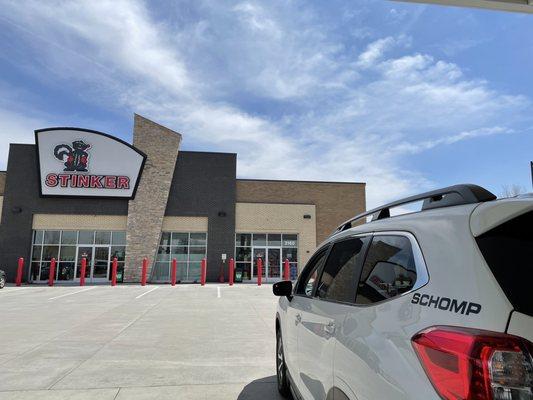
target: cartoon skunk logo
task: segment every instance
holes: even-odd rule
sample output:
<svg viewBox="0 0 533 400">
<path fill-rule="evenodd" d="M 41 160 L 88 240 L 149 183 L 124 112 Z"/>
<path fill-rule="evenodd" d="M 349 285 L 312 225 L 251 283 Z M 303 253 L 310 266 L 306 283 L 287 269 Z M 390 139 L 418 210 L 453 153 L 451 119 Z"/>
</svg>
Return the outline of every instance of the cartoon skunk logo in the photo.
<svg viewBox="0 0 533 400">
<path fill-rule="evenodd" d="M 90 144 L 86 144 L 83 140 L 77 140 L 72 143 L 72 147 L 66 144 L 57 145 L 54 149 L 54 157 L 64 163 L 65 166 L 64 171 L 88 172 L 88 161 L 89 155 L 86 150 L 88 150 L 91 146 Z"/>
</svg>

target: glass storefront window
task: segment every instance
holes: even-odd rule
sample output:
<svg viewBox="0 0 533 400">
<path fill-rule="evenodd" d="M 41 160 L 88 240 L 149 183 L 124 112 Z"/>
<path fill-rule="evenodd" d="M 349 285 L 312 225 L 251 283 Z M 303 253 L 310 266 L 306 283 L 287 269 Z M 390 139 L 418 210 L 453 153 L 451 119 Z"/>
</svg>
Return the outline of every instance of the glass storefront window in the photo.
<svg viewBox="0 0 533 400">
<path fill-rule="evenodd" d="M 77 242 L 77 236 L 78 232 L 76 231 L 62 231 L 61 238 L 61 244 L 64 245 L 73 244 L 74 246 Z"/>
<path fill-rule="evenodd" d="M 51 259 L 55 258 L 57 262 L 55 279 L 64 281 L 73 280 L 75 276 L 79 277 L 79 266 L 82 255 L 85 254 L 87 258 L 87 264 L 86 277 L 105 278 L 110 276 L 110 265 L 115 255 L 119 263 L 119 267 L 123 267 L 126 250 L 126 233 L 122 231 L 84 231 L 66 230 L 62 231 L 54 230 L 35 230 L 32 235 L 33 240 L 31 256 L 30 281 L 48 280 L 50 263 Z M 75 259 L 78 254 L 78 260 Z"/>
<path fill-rule="evenodd" d="M 59 244 L 60 235 L 60 231 L 45 231 L 44 236 L 44 244 Z"/>
<path fill-rule="evenodd" d="M 250 234 L 236 234 L 236 246 L 241 247 L 249 247 L 252 245 L 251 241 L 252 235 Z"/>
<path fill-rule="evenodd" d="M 253 246 L 265 246 L 266 244 L 266 234 L 253 234 Z"/>
<path fill-rule="evenodd" d="M 59 250 L 59 246 L 50 246 L 46 245 L 44 246 L 43 247 L 42 256 L 42 260 L 45 261 L 51 261 L 52 257 L 58 260 Z"/>
<path fill-rule="evenodd" d="M 62 281 L 68 281 L 73 279 L 74 278 L 74 274 L 75 262 L 60 262 L 59 264 L 58 262 L 57 273 L 57 280 Z"/>
<path fill-rule="evenodd" d="M 107 231 L 97 231 L 95 234 L 95 244 L 110 244 L 111 242 L 111 232 Z"/>
<path fill-rule="evenodd" d="M 160 246 L 168 246 L 170 245 L 171 237 L 171 233 L 169 232 L 162 232 L 160 244 Z"/>
<path fill-rule="evenodd" d="M 241 262 L 249 262 L 251 261 L 251 257 L 252 251 L 250 247 L 246 248 L 247 247 L 237 247 L 236 250 L 236 261 Z"/>
<path fill-rule="evenodd" d="M 173 234 L 172 232 L 172 237 L 171 244 L 174 246 L 188 246 L 189 244 L 189 237 L 188 233 L 178 233 L 174 232 Z"/>
<path fill-rule="evenodd" d="M 170 266 L 168 262 L 155 262 L 152 274 L 152 279 L 155 281 L 160 281 L 167 280 L 169 275 L 169 270 Z"/>
<path fill-rule="evenodd" d="M 265 268 L 268 268 L 267 277 L 274 279 L 279 279 L 283 276 L 281 273 L 285 259 L 289 259 L 291 276 L 293 279 L 297 272 L 298 258 L 298 234 L 267 233 L 236 233 L 235 238 L 235 253 L 236 267 L 241 269 L 243 276 L 243 280 L 255 279 L 256 276 L 254 271 L 257 258 L 262 258 L 264 263 L 263 276 L 265 276 Z M 264 259 L 268 256 L 268 260 Z"/>
<path fill-rule="evenodd" d="M 189 252 L 189 261 L 201 261 L 205 256 L 206 255 L 204 247 L 190 247 Z"/>
<path fill-rule="evenodd" d="M 190 246 L 205 246 L 206 244 L 206 233 L 191 233 L 190 236 Z"/>
<path fill-rule="evenodd" d="M 40 280 L 47 280 L 49 277 L 50 263 L 48 262 L 42 262 L 41 265 L 40 276 Z"/>
<path fill-rule="evenodd" d="M 186 246 L 172 246 L 171 249 L 171 256 L 172 258 L 176 258 L 177 262 L 187 262 L 188 260 L 188 247 Z"/>
<path fill-rule="evenodd" d="M 32 262 L 31 265 L 31 273 L 30 271 L 31 280 L 34 281 L 39 279 L 40 269 L 40 262 Z"/>
<path fill-rule="evenodd" d="M 282 246 L 285 247 L 297 247 L 297 235 L 295 234 L 283 234 L 283 241 Z"/>
<path fill-rule="evenodd" d="M 42 244 L 44 235 L 44 231 L 40 230 L 36 230 L 33 234 L 33 243 L 36 244 Z"/>
<path fill-rule="evenodd" d="M 111 260 L 112 260 L 116 257 L 118 262 L 123 262 L 125 261 L 125 257 L 126 247 L 124 246 L 112 246 L 111 249 Z"/>
<path fill-rule="evenodd" d="M 79 231 L 78 244 L 90 245 L 94 244 L 94 236 L 95 232 L 93 231 Z"/>
<path fill-rule="evenodd" d="M 236 268 L 241 270 L 242 272 L 242 278 L 244 281 L 252 279 L 251 278 L 251 263 L 243 263 L 237 262 L 236 264 Z"/>
<path fill-rule="evenodd" d="M 291 262 L 297 262 L 298 259 L 297 256 L 298 249 L 296 248 L 283 248 L 283 252 L 282 256 L 283 260 L 288 259 L 290 263 Z"/>
<path fill-rule="evenodd" d="M 76 246 L 63 246 L 60 248 L 59 261 L 73 261 L 75 260 L 76 252 Z"/>
<path fill-rule="evenodd" d="M 33 246 L 32 251 L 32 261 L 40 261 L 41 259 L 42 246 Z"/>
<path fill-rule="evenodd" d="M 158 250 L 158 252 L 156 260 L 158 262 L 162 262 L 164 261 L 169 262 L 170 260 L 170 247 L 168 246 L 160 246 Z"/>
<path fill-rule="evenodd" d="M 113 231 L 112 234 L 112 242 L 110 242 L 114 245 L 126 245 L 126 232 L 122 231 Z"/>
<path fill-rule="evenodd" d="M 170 280 L 170 267 L 173 259 L 177 260 L 177 277 L 178 281 L 198 281 L 200 277 L 200 270 L 201 260 L 205 258 L 207 254 L 207 233 L 203 232 L 162 232 L 161 239 L 156 261 L 152 274 L 152 280 L 166 282 Z"/>
<path fill-rule="evenodd" d="M 268 234 L 268 246 L 277 246 L 277 247 L 281 246 L 281 234 Z"/>
<path fill-rule="evenodd" d="M 195 282 L 200 280 L 201 270 L 201 262 L 190 262 L 188 266 L 188 271 L 187 278 L 189 281 L 193 281 Z"/>
</svg>

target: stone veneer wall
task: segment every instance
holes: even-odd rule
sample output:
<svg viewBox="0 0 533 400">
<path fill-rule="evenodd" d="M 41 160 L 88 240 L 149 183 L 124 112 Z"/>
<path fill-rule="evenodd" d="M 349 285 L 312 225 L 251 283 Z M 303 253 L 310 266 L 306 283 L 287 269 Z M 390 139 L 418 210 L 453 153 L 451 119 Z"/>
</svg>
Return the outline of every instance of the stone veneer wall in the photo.
<svg viewBox="0 0 533 400">
<path fill-rule="evenodd" d="M 142 259 L 146 257 L 150 260 L 148 276 L 150 276 L 151 267 L 158 247 L 164 217 L 182 135 L 135 114 L 133 145 L 146 154 L 147 158 L 137 191 L 135 199 L 129 201 L 128 208 L 127 235 L 127 249 L 124 278 L 126 282 L 135 282 L 140 280 Z"/>
</svg>

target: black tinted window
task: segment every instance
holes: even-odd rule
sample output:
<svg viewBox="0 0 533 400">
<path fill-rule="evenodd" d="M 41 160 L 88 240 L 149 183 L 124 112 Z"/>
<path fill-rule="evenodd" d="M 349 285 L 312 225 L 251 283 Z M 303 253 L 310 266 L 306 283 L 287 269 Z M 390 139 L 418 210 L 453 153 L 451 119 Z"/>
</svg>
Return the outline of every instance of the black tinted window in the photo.
<svg viewBox="0 0 533 400">
<path fill-rule="evenodd" d="M 368 304 L 377 302 L 397 296 L 409 290 L 414 286 L 416 279 L 416 270 L 413 252 L 410 241 L 407 237 L 401 236 L 374 236 L 363 266 L 357 292 L 356 304 Z"/>
<path fill-rule="evenodd" d="M 517 311 L 533 316 L 533 301 L 531 293 L 531 285 L 533 281 L 533 212 L 529 212 L 497 227 L 477 238 L 478 245 L 489 267 L 508 298 Z"/>
<path fill-rule="evenodd" d="M 312 296 L 318 279 L 318 274 L 323 263 L 328 249 L 322 249 L 312 258 L 306 266 L 303 272 L 299 281 L 296 293 L 307 296 Z"/>
<path fill-rule="evenodd" d="M 357 268 L 359 264 L 359 257 L 364 244 L 367 238 L 353 238 L 339 242 L 334 245 L 326 262 L 318 287 L 317 295 L 320 298 L 353 303 L 355 296 L 355 291 L 357 279 Z"/>
</svg>

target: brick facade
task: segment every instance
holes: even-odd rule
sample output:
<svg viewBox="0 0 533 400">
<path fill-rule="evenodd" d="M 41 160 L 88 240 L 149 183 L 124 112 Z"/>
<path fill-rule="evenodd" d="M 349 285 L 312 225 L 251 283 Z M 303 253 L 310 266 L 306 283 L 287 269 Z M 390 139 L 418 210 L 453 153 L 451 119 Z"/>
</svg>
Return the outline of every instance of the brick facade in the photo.
<svg viewBox="0 0 533 400">
<path fill-rule="evenodd" d="M 308 182 L 296 181 L 281 181 L 237 179 L 237 202 L 266 203 L 305 204 L 314 204 L 316 208 L 316 225 L 317 245 L 325 239 L 344 221 L 366 210 L 365 183 Z"/>
<path fill-rule="evenodd" d="M 32 229 L 109 230 L 126 230 L 127 245 L 124 281 L 139 281 L 142 258 L 147 257 L 151 264 L 155 260 L 162 230 L 207 232 L 208 281 L 216 281 L 223 269 L 227 278 L 227 265 L 223 265 L 221 256 L 234 257 L 235 245 L 235 232 L 266 233 L 298 233 L 300 238 L 299 247 L 300 264 L 304 263 L 316 246 L 328 236 L 341 222 L 365 210 L 365 183 L 353 183 L 279 181 L 236 179 L 237 154 L 231 153 L 178 151 L 182 135 L 137 115 L 135 115 L 133 145 L 148 155 L 135 198 L 131 201 L 121 198 L 85 198 L 81 197 L 49 198 L 39 196 L 39 171 L 35 144 L 11 144 L 6 171 L 0 171 L 0 235 L 0 266 L 6 270 L 9 282 L 14 279 L 18 257 L 29 259 L 32 246 Z M 29 262 L 25 263 L 24 279 L 29 276 Z M 236 203 L 240 213 L 236 216 Z"/>
</svg>

